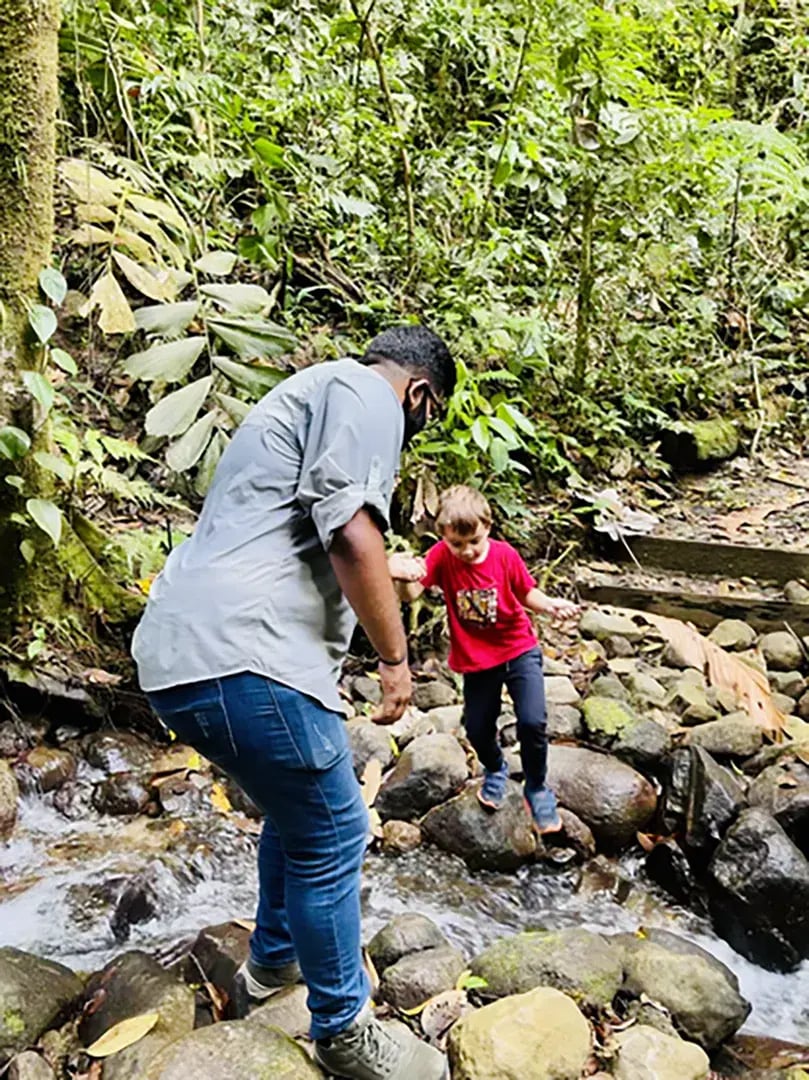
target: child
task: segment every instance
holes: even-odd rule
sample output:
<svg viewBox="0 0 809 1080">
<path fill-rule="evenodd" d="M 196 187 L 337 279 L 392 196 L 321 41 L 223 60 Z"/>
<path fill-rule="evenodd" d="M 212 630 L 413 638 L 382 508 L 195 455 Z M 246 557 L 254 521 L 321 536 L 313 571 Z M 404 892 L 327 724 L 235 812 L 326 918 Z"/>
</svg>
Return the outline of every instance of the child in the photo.
<svg viewBox="0 0 809 1080">
<path fill-rule="evenodd" d="M 488 809 L 499 810 L 505 797 L 508 769 L 496 735 L 504 683 L 514 703 L 525 781 L 524 794 L 538 834 L 560 831 L 562 826 L 553 792 L 545 786 L 547 754 L 546 716 L 542 656 L 532 624 L 525 610 L 565 618 L 578 613 L 575 603 L 546 596 L 537 587 L 518 552 L 505 541 L 490 540 L 491 510 L 484 496 L 467 486 L 455 485 L 441 495 L 437 525 L 442 538 L 422 559 L 394 553 L 388 562 L 402 599 L 414 599 L 426 588 L 441 587 L 447 604 L 450 640 L 449 667 L 463 675 L 464 722 L 469 739 L 484 767 L 484 780 L 477 796 Z"/>
</svg>

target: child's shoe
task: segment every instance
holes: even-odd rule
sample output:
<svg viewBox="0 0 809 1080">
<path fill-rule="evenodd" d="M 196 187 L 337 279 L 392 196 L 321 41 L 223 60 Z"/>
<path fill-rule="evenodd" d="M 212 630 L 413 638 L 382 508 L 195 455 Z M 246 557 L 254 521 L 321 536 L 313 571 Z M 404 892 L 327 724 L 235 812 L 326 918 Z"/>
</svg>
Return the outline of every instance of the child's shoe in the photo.
<svg viewBox="0 0 809 1080">
<path fill-rule="evenodd" d="M 484 781 L 478 792 L 478 798 L 482 805 L 488 809 L 495 811 L 500 809 L 505 798 L 507 781 L 509 777 L 508 765 L 504 761 L 499 770 L 494 771 L 484 770 Z"/>
<path fill-rule="evenodd" d="M 530 813 L 535 831 L 540 835 L 562 831 L 563 824 L 558 812 L 556 798 L 553 792 L 547 788 L 531 790 L 526 786 L 524 793 L 527 806 Z"/>
</svg>

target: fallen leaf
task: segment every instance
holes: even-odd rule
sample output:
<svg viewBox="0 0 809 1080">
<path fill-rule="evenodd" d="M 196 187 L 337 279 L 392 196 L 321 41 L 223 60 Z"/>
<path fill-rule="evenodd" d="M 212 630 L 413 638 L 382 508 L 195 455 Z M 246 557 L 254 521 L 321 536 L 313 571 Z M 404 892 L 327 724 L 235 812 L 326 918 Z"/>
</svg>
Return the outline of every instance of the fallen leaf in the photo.
<svg viewBox="0 0 809 1080">
<path fill-rule="evenodd" d="M 249 931 L 252 933 L 255 929 L 256 924 L 253 920 L 238 918 L 230 919 L 231 924 Z"/>
<path fill-rule="evenodd" d="M 436 1043 L 461 1016 L 468 1006 L 468 1001 L 466 995 L 463 991 L 455 989 L 446 991 L 435 996 L 428 1001 L 421 1012 L 421 1025 L 423 1033 L 431 1043 Z"/>
<path fill-rule="evenodd" d="M 154 1012 L 128 1018 L 110 1028 L 85 1051 L 90 1057 L 103 1058 L 119 1052 L 143 1038 L 158 1023 L 160 1013 Z"/>
<path fill-rule="evenodd" d="M 229 999 L 227 994 L 209 981 L 205 981 L 203 984 L 205 990 L 208 994 L 211 1002 L 214 1021 L 217 1022 L 222 1019 Z"/>
<path fill-rule="evenodd" d="M 362 950 L 363 965 L 368 976 L 371 990 L 371 996 L 374 997 L 379 989 L 380 981 L 379 976 L 370 954 L 364 947 Z"/>
<path fill-rule="evenodd" d="M 99 685 L 114 686 L 119 684 L 123 677 L 98 668 L 91 668 L 86 670 L 82 674 L 83 680 L 92 684 Z"/>
<path fill-rule="evenodd" d="M 222 813 L 228 813 L 232 811 L 232 805 L 222 784 L 216 781 L 212 786 L 210 797 L 210 802 L 216 810 Z"/>
<path fill-rule="evenodd" d="M 381 818 L 377 810 L 372 807 L 369 811 L 369 819 L 371 835 L 376 839 L 382 839 L 384 835 Z"/>
<path fill-rule="evenodd" d="M 361 784 L 362 795 L 366 806 L 370 809 L 373 805 L 380 789 L 382 778 L 382 766 L 380 761 L 373 757 L 367 764 L 363 773 Z"/>
</svg>

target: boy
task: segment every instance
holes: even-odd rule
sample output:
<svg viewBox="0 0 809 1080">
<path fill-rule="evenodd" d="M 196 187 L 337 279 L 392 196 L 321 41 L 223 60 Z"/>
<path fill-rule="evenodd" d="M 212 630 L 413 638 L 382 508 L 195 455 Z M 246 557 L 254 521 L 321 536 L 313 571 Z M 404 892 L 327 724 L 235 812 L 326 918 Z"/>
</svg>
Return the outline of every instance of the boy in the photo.
<svg viewBox="0 0 809 1080">
<path fill-rule="evenodd" d="M 484 768 L 484 780 L 477 797 L 490 811 L 499 809 L 505 797 L 508 769 L 498 741 L 497 726 L 504 683 L 514 703 L 525 781 L 524 794 L 537 833 L 558 832 L 562 826 L 553 792 L 545 786 L 547 755 L 546 715 L 541 651 L 527 610 L 566 619 L 579 613 L 575 603 L 548 597 L 538 589 L 517 551 L 506 542 L 490 539 L 491 511 L 487 500 L 476 490 L 458 484 L 444 491 L 440 500 L 437 527 L 442 537 L 421 559 L 398 554 L 389 557 L 389 567 L 402 599 L 414 599 L 426 588 L 441 587 L 447 604 L 450 640 L 449 667 L 463 675 L 464 721 L 467 735 Z"/>
</svg>

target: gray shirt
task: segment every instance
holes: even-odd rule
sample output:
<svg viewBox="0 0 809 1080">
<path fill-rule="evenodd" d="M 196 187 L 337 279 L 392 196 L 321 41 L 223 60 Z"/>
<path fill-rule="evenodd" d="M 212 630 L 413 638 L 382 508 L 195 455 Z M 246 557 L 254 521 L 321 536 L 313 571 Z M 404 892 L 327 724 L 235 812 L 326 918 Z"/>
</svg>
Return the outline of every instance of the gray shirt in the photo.
<svg viewBox="0 0 809 1080">
<path fill-rule="evenodd" d="M 133 649 L 142 689 L 151 691 L 246 671 L 269 677 L 311 696 L 330 709 L 341 709 L 336 683 L 357 620 L 339 587 L 327 553 L 335 532 L 365 506 L 386 528 L 403 435 L 403 410 L 391 385 L 383 376 L 351 359 L 315 365 L 286 379 L 251 410 L 221 458 L 194 533 L 172 553 L 152 586 L 146 609 L 134 636 Z"/>
</svg>

